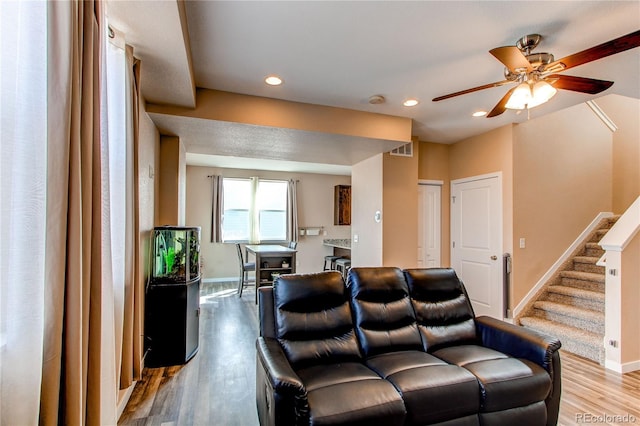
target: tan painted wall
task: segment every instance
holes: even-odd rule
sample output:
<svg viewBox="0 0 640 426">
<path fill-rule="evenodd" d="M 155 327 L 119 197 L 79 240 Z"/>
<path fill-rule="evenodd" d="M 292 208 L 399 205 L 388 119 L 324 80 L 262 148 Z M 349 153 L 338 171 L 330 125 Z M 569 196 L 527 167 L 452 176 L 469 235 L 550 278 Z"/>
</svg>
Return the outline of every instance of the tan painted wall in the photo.
<svg viewBox="0 0 640 426">
<path fill-rule="evenodd" d="M 159 180 L 157 172 L 159 169 L 160 135 L 157 128 L 146 113 L 144 106 L 144 102 L 141 102 L 140 113 L 138 160 L 139 205 L 139 224 L 141 233 L 150 232 L 157 223 L 156 217 L 157 213 L 159 186 Z"/>
<path fill-rule="evenodd" d="M 442 251 L 443 265 L 450 264 L 449 204 L 451 180 L 498 171 L 503 173 L 504 250 L 514 256 L 510 307 L 516 305 L 598 212 L 612 210 L 621 214 L 640 193 L 640 123 L 637 119 L 640 101 L 615 95 L 610 95 L 596 101 L 615 122 L 619 129 L 613 136 L 585 104 L 513 126 L 508 126 L 450 145 L 420 142 L 419 179 L 443 180 L 442 237 Z M 526 238 L 526 249 L 519 249 L 520 237 Z M 583 175 L 588 177 L 586 186 L 579 183 Z M 574 211 L 578 211 L 578 221 L 574 220 Z"/>
<path fill-rule="evenodd" d="M 410 142 L 411 136 L 412 120 L 408 118 L 326 106 L 295 102 L 207 89 L 196 89 L 196 109 L 165 105 L 147 105 L 148 111 L 157 113 L 264 126 L 365 137 Z"/>
<path fill-rule="evenodd" d="M 384 217 L 383 224 L 383 265 L 404 268 L 417 267 L 417 248 L 418 240 L 417 231 L 418 219 L 417 215 L 418 209 L 417 184 L 418 180 L 418 154 L 411 157 L 394 156 L 387 153 L 383 155 L 383 213 Z M 418 151 L 418 142 L 414 141 L 414 152 Z"/>
<path fill-rule="evenodd" d="M 383 210 L 383 155 L 380 154 L 352 166 L 352 266 L 382 266 L 383 262 L 382 250 L 383 232 L 383 224 L 385 220 L 385 214 Z M 378 223 L 374 221 L 374 213 L 379 210 L 382 214 L 382 221 Z"/>
<path fill-rule="evenodd" d="M 176 225 L 181 226 L 185 225 L 185 202 L 186 180 L 186 152 L 184 146 L 178 137 L 168 136 L 161 136 L 160 141 L 160 163 L 158 176 L 160 185 L 158 209 L 158 221 L 160 225 Z"/>
<path fill-rule="evenodd" d="M 436 180 L 443 181 L 441 196 L 442 197 L 441 210 L 441 266 L 446 267 L 451 265 L 450 254 L 450 202 L 449 153 L 449 145 L 426 142 L 420 142 L 418 152 L 419 156 L 418 161 L 418 178 L 421 180 Z"/>
<path fill-rule="evenodd" d="M 323 226 L 327 234 L 316 236 L 301 236 L 298 243 L 297 272 L 305 273 L 322 271 L 324 255 L 332 254 L 332 248 L 323 245 L 323 238 L 350 238 L 350 226 L 333 226 L 333 201 L 335 185 L 348 185 L 352 182 L 349 176 L 243 170 L 187 166 L 186 212 L 186 222 L 192 226 L 201 226 L 202 230 L 201 253 L 204 264 L 203 278 L 208 279 L 235 279 L 238 275 L 238 261 L 234 244 L 212 243 L 210 239 L 211 227 L 211 206 L 212 182 L 208 175 L 219 174 L 225 177 L 249 177 L 256 176 L 267 179 L 298 179 L 298 211 L 300 227 Z"/>
<path fill-rule="evenodd" d="M 514 234 L 514 240 L 526 238 L 526 249 L 515 248 L 513 254 L 512 301 L 517 304 L 556 260 L 595 217 L 598 213 L 611 210 L 612 164 L 612 137 L 610 132 L 584 103 L 567 109 L 520 124 L 514 130 Z"/>
<path fill-rule="evenodd" d="M 600 98 L 595 101 L 612 120 L 618 128 L 613 135 L 613 180 L 612 207 L 614 213 L 621 214 L 631 205 L 640 194 L 640 100 L 613 94 Z"/>
</svg>

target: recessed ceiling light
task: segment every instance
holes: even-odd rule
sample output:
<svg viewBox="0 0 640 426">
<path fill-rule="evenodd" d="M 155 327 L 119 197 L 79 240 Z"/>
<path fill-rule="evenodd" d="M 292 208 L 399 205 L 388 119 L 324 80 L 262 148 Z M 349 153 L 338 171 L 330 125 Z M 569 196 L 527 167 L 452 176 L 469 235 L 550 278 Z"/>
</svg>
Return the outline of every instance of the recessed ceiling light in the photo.
<svg viewBox="0 0 640 426">
<path fill-rule="evenodd" d="M 474 117 L 481 117 L 486 116 L 488 112 L 486 111 L 480 110 L 475 112 L 471 115 Z"/>
<path fill-rule="evenodd" d="M 275 75 L 270 75 L 265 78 L 265 83 L 269 85 L 276 86 L 280 85 L 284 82 L 283 81 L 279 76 Z"/>
<path fill-rule="evenodd" d="M 411 98 L 406 100 L 403 103 L 404 106 L 411 107 L 415 106 L 420 102 L 416 99 Z"/>
</svg>

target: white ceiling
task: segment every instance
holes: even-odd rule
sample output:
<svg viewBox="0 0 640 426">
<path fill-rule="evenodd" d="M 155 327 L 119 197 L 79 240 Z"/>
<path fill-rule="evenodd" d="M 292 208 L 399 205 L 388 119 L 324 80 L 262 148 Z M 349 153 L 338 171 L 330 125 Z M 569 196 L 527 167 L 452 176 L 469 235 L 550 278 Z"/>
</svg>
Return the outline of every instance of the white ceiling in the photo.
<svg viewBox="0 0 640 426">
<path fill-rule="evenodd" d="M 108 5 L 109 17 L 127 36 L 143 61 L 143 96 L 152 102 L 189 106 L 193 100 L 188 83 L 195 79 L 194 86 L 253 95 L 413 118 L 413 134 L 423 141 L 450 143 L 508 124 L 525 121 L 528 115 L 509 111 L 496 118 L 472 118 L 471 113 L 479 109 L 491 110 L 510 86 L 497 87 L 435 103 L 430 100 L 434 97 L 503 79 L 503 66 L 487 52 L 494 47 L 514 44 L 520 36 L 537 32 L 544 37 L 536 52 L 552 52 L 557 59 L 640 29 L 640 1 L 634 1 L 316 1 L 285 2 L 263 1 L 187 1 L 184 8 L 190 41 L 190 51 L 176 43 L 167 41 L 167 33 L 184 40 L 176 27 L 177 12 L 183 4 L 172 1 L 110 1 Z M 640 48 L 612 56 L 568 70 L 565 74 L 615 81 L 614 85 L 599 96 L 614 93 L 640 99 Z M 549 103 L 529 111 L 532 118 L 593 99 L 592 95 L 561 91 Z M 280 75 L 286 83 L 278 88 L 265 85 L 262 79 L 271 72 Z M 373 94 L 383 95 L 388 102 L 372 106 L 366 101 Z M 401 105 L 406 97 L 419 98 L 420 104 L 412 109 Z M 292 149 L 288 160 L 297 160 L 302 152 Z M 184 64 L 190 55 L 192 63 Z"/>
</svg>

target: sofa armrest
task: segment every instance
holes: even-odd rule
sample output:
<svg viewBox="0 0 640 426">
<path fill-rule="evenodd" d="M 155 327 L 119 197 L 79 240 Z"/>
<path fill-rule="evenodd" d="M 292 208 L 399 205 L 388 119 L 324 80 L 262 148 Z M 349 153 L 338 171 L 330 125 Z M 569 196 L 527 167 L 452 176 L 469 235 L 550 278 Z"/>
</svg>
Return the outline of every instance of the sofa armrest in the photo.
<svg viewBox="0 0 640 426">
<path fill-rule="evenodd" d="M 547 409 L 547 426 L 555 426 L 558 420 L 561 391 L 561 368 L 559 352 L 562 343 L 557 339 L 529 329 L 485 316 L 476 317 L 476 326 L 482 345 L 514 357 L 527 359 L 543 367 L 549 374 L 551 378 L 551 390 L 545 401 Z"/>
<path fill-rule="evenodd" d="M 281 346 L 277 340 L 272 338 L 259 337 L 256 341 L 257 361 L 257 387 L 256 391 L 258 408 L 261 425 L 280 424 L 296 424 L 302 419 L 308 418 L 308 406 L 307 393 L 304 385 L 290 364 Z"/>
<path fill-rule="evenodd" d="M 561 342 L 557 339 L 542 334 L 535 331 L 486 316 L 476 317 L 476 327 L 483 346 L 488 347 L 517 358 L 523 358 L 536 363 L 553 375 L 553 356 L 561 348 Z"/>
</svg>

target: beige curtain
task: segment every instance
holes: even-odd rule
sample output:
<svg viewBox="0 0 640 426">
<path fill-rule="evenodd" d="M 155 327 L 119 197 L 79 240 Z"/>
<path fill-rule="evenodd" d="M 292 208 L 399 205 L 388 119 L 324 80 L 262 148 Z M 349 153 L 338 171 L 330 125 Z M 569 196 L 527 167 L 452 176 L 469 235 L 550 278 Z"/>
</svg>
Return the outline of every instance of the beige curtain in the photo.
<svg viewBox="0 0 640 426">
<path fill-rule="evenodd" d="M 104 147 L 101 143 L 101 83 L 103 76 L 104 17 L 103 4 L 98 0 L 66 2 L 50 2 L 50 58 L 49 62 L 51 81 L 49 105 L 57 105 L 49 110 L 48 173 L 47 194 L 47 241 L 45 265 L 48 281 L 46 287 L 45 323 L 47 328 L 45 336 L 40 421 L 41 425 L 70 424 L 115 424 L 115 392 L 116 386 L 115 359 L 105 354 L 104 344 L 113 334 L 113 294 L 108 282 L 110 255 L 105 249 L 110 241 L 102 218 L 109 213 L 105 204 Z"/>
<path fill-rule="evenodd" d="M 299 240 L 298 233 L 298 220 L 297 197 L 297 181 L 291 178 L 288 182 L 287 203 L 287 231 L 289 234 L 289 240 L 295 242 Z"/>
<path fill-rule="evenodd" d="M 126 56 L 130 104 L 127 113 L 127 188 L 126 226 L 125 265 L 125 285 L 123 330 L 120 371 L 119 389 L 125 389 L 132 385 L 134 380 L 141 378 L 143 347 L 143 318 L 144 278 L 140 269 L 140 250 L 141 238 L 139 230 L 138 163 L 139 129 L 139 101 L 140 61 L 134 58 L 132 46 L 126 46 Z"/>
<path fill-rule="evenodd" d="M 219 175 L 213 175 L 209 177 L 212 179 L 212 206 L 211 229 L 211 243 L 218 243 L 222 242 L 222 227 L 224 212 L 224 201 L 223 176 Z"/>
</svg>

